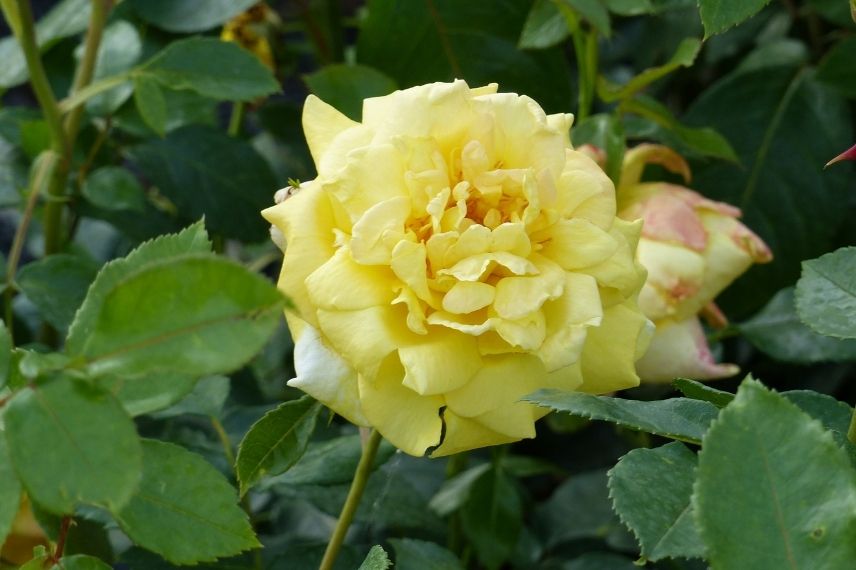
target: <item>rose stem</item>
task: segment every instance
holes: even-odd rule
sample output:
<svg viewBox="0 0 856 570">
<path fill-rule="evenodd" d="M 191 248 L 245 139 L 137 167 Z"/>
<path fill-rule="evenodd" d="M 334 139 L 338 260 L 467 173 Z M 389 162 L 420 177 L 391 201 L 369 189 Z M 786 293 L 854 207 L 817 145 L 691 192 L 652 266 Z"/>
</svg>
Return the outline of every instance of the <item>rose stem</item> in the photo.
<svg viewBox="0 0 856 570">
<path fill-rule="evenodd" d="M 382 438 L 379 432 L 373 428 L 367 441 L 363 447 L 362 454 L 344 505 L 333 533 L 325 551 L 319 570 L 331 570 L 336 559 L 348 529 L 352 521 L 368 481 L 377 451 Z"/>
</svg>

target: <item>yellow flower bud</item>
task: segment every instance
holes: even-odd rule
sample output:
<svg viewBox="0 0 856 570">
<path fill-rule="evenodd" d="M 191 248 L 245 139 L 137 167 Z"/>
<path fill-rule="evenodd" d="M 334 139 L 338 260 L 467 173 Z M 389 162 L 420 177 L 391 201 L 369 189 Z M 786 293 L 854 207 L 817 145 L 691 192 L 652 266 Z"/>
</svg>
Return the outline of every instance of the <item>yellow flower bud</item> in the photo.
<svg viewBox="0 0 856 570">
<path fill-rule="evenodd" d="M 634 258 L 641 224 L 617 219 L 613 183 L 591 159 L 571 148 L 568 135 L 571 115 L 548 115 L 529 97 L 496 92 L 496 84 L 471 90 L 464 81 L 421 86 L 364 101 L 362 123 L 353 121 L 312 95 L 306 101 L 302 123 L 319 176 L 263 214 L 284 235 L 284 260 L 279 285 L 297 307 L 286 315 L 294 337 L 296 377 L 291 382 L 357 425 L 376 427 L 385 438 L 407 453 L 441 455 L 535 436 L 534 422 L 547 411 L 519 400 L 540 387 L 603 393 L 638 385 L 634 364 L 646 347 L 650 325 L 635 302 L 646 273 Z"/>
</svg>

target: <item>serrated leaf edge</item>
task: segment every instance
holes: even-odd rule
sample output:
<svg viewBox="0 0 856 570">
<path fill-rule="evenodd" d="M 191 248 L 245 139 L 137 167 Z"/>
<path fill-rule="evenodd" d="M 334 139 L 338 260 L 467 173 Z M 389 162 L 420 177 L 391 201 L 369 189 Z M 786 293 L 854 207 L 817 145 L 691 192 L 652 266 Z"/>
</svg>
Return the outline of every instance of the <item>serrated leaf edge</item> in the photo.
<svg viewBox="0 0 856 570">
<path fill-rule="evenodd" d="M 657 548 L 675 527 L 675 524 L 670 525 L 669 530 L 658 540 L 656 545 L 651 550 L 651 554 L 647 556 L 643 550 L 646 550 L 641 537 L 623 516 L 616 507 L 616 498 L 613 494 L 613 490 L 612 477 L 614 470 L 618 467 L 618 463 L 626 457 L 638 451 L 652 448 L 636 448 L 623 455 L 613 467 L 607 471 L 607 481 L 608 497 L 610 501 L 611 508 L 623 525 L 631 532 L 640 548 L 640 553 L 647 560 L 654 562 L 667 558 L 674 559 L 693 560 L 704 559 L 704 557 L 678 556 L 667 555 L 661 556 L 657 556 L 655 552 Z M 683 517 L 691 507 L 694 509 L 691 495 L 690 500 L 676 521 Z M 705 550 L 708 546 L 703 544 Z M 693 520 L 695 525 L 695 516 Z"/>
</svg>

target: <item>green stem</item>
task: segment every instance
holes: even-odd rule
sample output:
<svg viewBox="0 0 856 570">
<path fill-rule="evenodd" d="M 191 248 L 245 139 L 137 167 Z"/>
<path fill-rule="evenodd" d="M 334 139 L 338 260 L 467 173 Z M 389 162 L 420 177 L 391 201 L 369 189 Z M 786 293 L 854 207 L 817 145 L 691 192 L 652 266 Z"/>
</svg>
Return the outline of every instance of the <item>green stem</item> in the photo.
<svg viewBox="0 0 856 570">
<path fill-rule="evenodd" d="M 64 149 L 63 160 L 59 162 L 49 182 L 48 197 L 44 212 L 44 231 L 45 255 L 50 255 L 61 250 L 64 239 L 62 228 L 62 216 L 66 201 L 59 198 L 64 197 L 72 158 L 73 147 L 79 130 L 84 108 L 79 106 L 71 109 L 66 117 L 63 125 L 66 144 Z M 89 26 L 84 44 L 84 53 L 76 72 L 71 92 L 72 97 L 84 91 L 92 79 L 109 6 L 109 0 L 93 0 Z"/>
<path fill-rule="evenodd" d="M 245 107 L 244 102 L 236 101 L 233 105 L 228 128 L 228 135 L 232 137 L 236 137 L 240 135 Z"/>
<path fill-rule="evenodd" d="M 91 83 L 96 65 L 97 57 L 111 0 L 92 0 L 92 5 L 89 25 L 84 43 L 84 52 L 76 71 L 74 81 L 70 93 L 72 97 Z M 64 125 L 70 153 L 79 130 L 84 106 L 78 106 L 71 110 L 66 117 Z"/>
<path fill-rule="evenodd" d="M 568 17 L 569 27 L 571 31 L 578 71 L 578 104 L 576 118 L 579 123 L 589 116 L 592 110 L 597 76 L 598 57 L 596 32 L 592 30 L 586 30 L 574 19 Z"/>
<path fill-rule="evenodd" d="M 215 431 L 222 446 L 224 454 L 230 467 L 234 468 L 236 463 L 231 441 L 224 427 L 217 417 L 213 416 L 209 416 L 209 419 L 214 430 Z"/>
<path fill-rule="evenodd" d="M 60 111 L 40 58 L 40 51 L 36 41 L 35 31 L 31 8 L 27 0 L 4 0 L 3 7 L 11 26 L 15 32 L 21 48 L 24 54 L 32 87 L 42 111 L 50 133 L 51 149 L 62 156 L 66 156 L 67 141 L 62 124 Z M 17 15 L 17 24 L 13 24 L 11 14 Z"/>
<path fill-rule="evenodd" d="M 37 159 L 37 163 L 33 177 L 30 191 L 22 218 L 18 225 L 8 257 L 6 275 L 6 287 L 4 292 L 5 320 L 10 335 L 14 340 L 14 335 L 12 301 L 14 297 L 14 281 L 20 259 L 26 240 L 27 234 L 32 217 L 47 176 L 54 171 L 56 163 L 60 159 L 55 152 L 49 151 Z"/>
<path fill-rule="evenodd" d="M 48 174 L 48 197 L 55 197 L 64 189 L 64 172 L 68 171 L 69 146 L 63 126 L 59 107 L 46 75 L 40 56 L 40 52 L 36 40 L 34 24 L 30 4 L 25 0 L 5 0 L 3 4 L 4 12 L 11 21 L 10 13 L 17 17 L 17 23 L 12 25 L 21 48 L 24 53 L 31 84 L 41 109 L 50 133 L 50 149 L 61 158 L 57 162 L 49 161 L 52 169 Z M 59 202 L 49 200 L 45 208 L 44 217 L 45 254 L 52 253 L 58 249 L 60 217 L 62 206 Z"/>
<path fill-rule="evenodd" d="M 107 77 L 80 88 L 80 90 L 73 93 L 59 103 L 59 108 L 61 112 L 68 113 L 81 107 L 86 101 L 103 92 L 107 91 L 132 79 L 132 74 L 129 72 L 121 74 Z"/>
<path fill-rule="evenodd" d="M 361 457 L 350 488 L 349 492 L 333 533 L 325 551 L 319 570 L 331 570 L 340 550 L 349 527 L 352 521 L 369 478 L 377 451 L 382 438 L 379 432 L 373 429 L 363 448 Z"/>
<path fill-rule="evenodd" d="M 448 529 L 448 543 L 449 550 L 456 554 L 461 554 L 465 546 L 464 542 L 462 522 L 458 512 L 455 512 L 450 515 Z M 446 470 L 446 480 L 451 479 L 464 471 L 467 466 L 469 457 L 467 452 L 460 452 L 450 457 Z"/>
</svg>

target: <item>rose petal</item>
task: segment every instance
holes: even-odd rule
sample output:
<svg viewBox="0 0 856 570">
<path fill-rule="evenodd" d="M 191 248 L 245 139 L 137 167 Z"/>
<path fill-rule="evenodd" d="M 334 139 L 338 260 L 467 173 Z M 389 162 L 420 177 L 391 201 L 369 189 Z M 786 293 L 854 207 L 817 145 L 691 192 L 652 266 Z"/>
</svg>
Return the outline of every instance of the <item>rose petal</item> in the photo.
<svg viewBox="0 0 856 570">
<path fill-rule="evenodd" d="M 693 317 L 679 322 L 664 321 L 657 324 L 657 328 L 648 351 L 637 364 L 637 371 L 644 382 L 669 382 L 675 378 L 682 377 L 704 380 L 734 376 L 740 368 L 732 364 L 717 364 L 713 357 L 698 318 Z"/>
<path fill-rule="evenodd" d="M 400 347 L 398 353 L 405 370 L 403 384 L 419 394 L 426 395 L 442 394 L 459 388 L 467 383 L 483 364 L 479 352 L 476 338 L 449 329 L 432 327 L 430 333 L 416 344 Z"/>
<path fill-rule="evenodd" d="M 376 373 L 368 377 L 363 375 L 359 376 L 359 390 L 362 407 L 369 422 L 392 444 L 406 453 L 417 456 L 424 455 L 428 449 L 439 444 L 442 430 L 440 410 L 444 403 L 443 398 L 439 396 L 423 396 L 402 385 L 404 370 L 396 355 L 390 355 L 379 367 Z"/>
<path fill-rule="evenodd" d="M 326 345 L 315 328 L 307 324 L 299 328 L 299 335 L 290 322 L 295 339 L 294 354 L 294 362 L 296 377 L 288 381 L 288 385 L 301 390 L 334 409 L 349 421 L 357 425 L 364 426 L 370 425 L 362 411 L 357 384 L 357 372 L 335 352 Z"/>
</svg>

